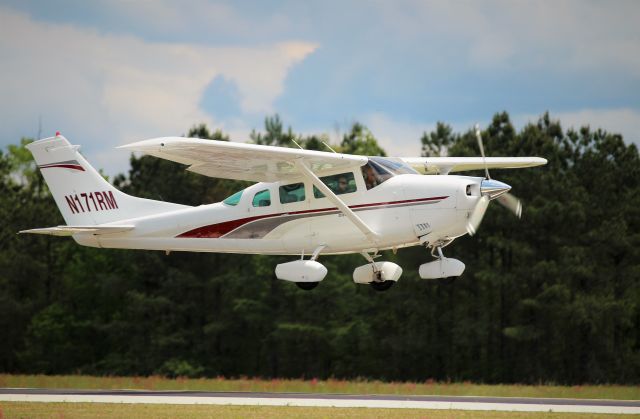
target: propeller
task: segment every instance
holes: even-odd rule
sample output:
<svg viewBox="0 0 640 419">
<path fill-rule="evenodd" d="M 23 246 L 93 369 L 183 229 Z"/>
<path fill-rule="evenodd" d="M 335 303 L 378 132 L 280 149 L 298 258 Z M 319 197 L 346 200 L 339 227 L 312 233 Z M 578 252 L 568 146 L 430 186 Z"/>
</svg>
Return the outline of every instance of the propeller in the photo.
<svg viewBox="0 0 640 419">
<path fill-rule="evenodd" d="M 517 218 L 521 218 L 522 212 L 522 204 L 520 200 L 511 194 L 507 193 L 502 195 L 497 198 L 497 202 L 512 212 Z"/>
<path fill-rule="evenodd" d="M 481 196 L 468 219 L 466 227 L 467 232 L 472 236 L 476 233 L 491 200 L 495 199 L 503 206 L 512 212 L 520 219 L 522 212 L 522 205 L 519 199 L 507 192 L 512 188 L 508 185 L 491 179 L 489 172 L 485 154 L 479 125 L 475 124 L 475 131 L 476 137 L 482 158 L 485 170 L 485 179 L 481 184 Z"/>
<path fill-rule="evenodd" d="M 475 235 L 487 209 L 488 205 L 490 201 L 489 197 L 485 195 L 480 198 L 476 205 L 467 222 L 466 227 L 467 232 L 471 236 Z"/>
<path fill-rule="evenodd" d="M 481 135 L 479 124 L 475 124 L 475 131 L 476 137 L 481 154 L 483 160 L 483 164 L 485 167 L 485 177 L 487 180 L 491 179 L 489 173 L 488 166 L 486 162 L 486 159 L 483 145 L 483 141 Z"/>
</svg>

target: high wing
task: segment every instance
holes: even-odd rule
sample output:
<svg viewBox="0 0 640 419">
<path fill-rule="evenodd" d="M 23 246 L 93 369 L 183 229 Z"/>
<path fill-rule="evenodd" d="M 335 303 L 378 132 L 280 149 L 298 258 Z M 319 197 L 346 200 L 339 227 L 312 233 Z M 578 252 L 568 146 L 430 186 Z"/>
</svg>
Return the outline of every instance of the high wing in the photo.
<svg viewBox="0 0 640 419">
<path fill-rule="evenodd" d="M 59 236 L 70 236 L 77 233 L 90 233 L 95 235 L 99 235 L 113 233 L 118 233 L 131 230 L 135 227 L 131 225 L 100 226 L 98 225 L 92 225 L 90 226 L 61 226 L 23 230 L 18 233 L 23 234 L 27 233 L 32 234 L 39 234 Z"/>
<path fill-rule="evenodd" d="M 419 172 L 423 174 L 441 174 L 445 175 L 451 172 L 457 172 L 475 170 L 484 170 L 486 161 L 486 166 L 490 169 L 504 168 L 506 169 L 531 167 L 543 165 L 547 163 L 547 159 L 536 157 L 487 157 L 484 159 L 481 157 L 405 157 L 400 159 Z"/>
<path fill-rule="evenodd" d="M 314 173 L 319 176 L 328 171 L 337 169 L 348 170 L 366 164 L 368 157 L 326 152 L 232 142 L 178 137 L 163 137 L 133 143 L 119 147 L 188 165 L 187 170 L 200 174 L 212 177 L 261 182 L 269 182 L 298 179 L 305 176 L 296 162 L 300 161 Z"/>
</svg>

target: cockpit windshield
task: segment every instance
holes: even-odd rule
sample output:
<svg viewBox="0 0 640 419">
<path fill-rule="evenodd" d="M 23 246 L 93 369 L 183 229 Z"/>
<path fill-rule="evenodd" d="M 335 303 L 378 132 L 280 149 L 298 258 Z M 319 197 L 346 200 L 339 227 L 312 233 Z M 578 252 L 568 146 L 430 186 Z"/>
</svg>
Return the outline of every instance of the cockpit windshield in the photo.
<svg viewBox="0 0 640 419">
<path fill-rule="evenodd" d="M 378 157 L 369 157 L 369 162 L 362 167 L 362 172 L 367 190 L 371 189 L 379 185 L 394 176 L 404 174 L 419 174 L 415 170 L 401 161 Z"/>
<path fill-rule="evenodd" d="M 371 160 L 361 168 L 365 184 L 367 190 L 371 189 L 381 184 L 393 176 L 393 174 L 379 164 Z"/>
<path fill-rule="evenodd" d="M 408 165 L 399 159 L 395 159 L 380 157 L 369 157 L 369 159 L 381 165 L 387 169 L 395 175 L 406 174 L 419 174 L 418 172 Z"/>
</svg>

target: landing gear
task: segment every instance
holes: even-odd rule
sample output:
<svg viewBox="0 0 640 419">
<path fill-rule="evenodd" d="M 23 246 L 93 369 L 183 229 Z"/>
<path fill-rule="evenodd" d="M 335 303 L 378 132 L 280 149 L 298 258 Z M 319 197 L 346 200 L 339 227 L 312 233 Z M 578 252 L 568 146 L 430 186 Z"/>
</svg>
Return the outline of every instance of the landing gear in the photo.
<svg viewBox="0 0 640 419">
<path fill-rule="evenodd" d="M 381 281 L 379 282 L 375 281 L 370 283 L 370 285 L 374 290 L 379 291 L 385 291 L 389 289 L 389 288 L 396 282 L 391 280 L 387 280 L 385 281 Z"/>
<path fill-rule="evenodd" d="M 444 283 L 451 283 L 464 272 L 465 266 L 462 262 L 456 259 L 443 257 L 442 248 L 443 247 L 452 241 L 450 241 L 445 244 L 441 243 L 433 244 L 431 254 L 438 260 L 423 264 L 419 268 L 419 276 L 423 279 L 439 279 Z"/>
<path fill-rule="evenodd" d="M 307 290 L 311 290 L 317 287 L 319 282 L 323 280 L 327 273 L 327 269 L 316 260 L 321 252 L 327 245 L 320 245 L 314 252 L 309 260 L 304 260 L 304 251 L 300 260 L 279 264 L 276 266 L 275 273 L 277 278 L 295 283 L 300 289 Z"/>
<path fill-rule="evenodd" d="M 386 291 L 398 280 L 402 273 L 402 269 L 397 264 L 390 262 L 374 262 L 374 258 L 378 255 L 371 255 L 367 252 L 362 252 L 362 254 L 369 263 L 359 267 L 354 270 L 353 277 L 354 282 L 361 284 L 370 284 L 372 288 L 378 291 Z"/>
<path fill-rule="evenodd" d="M 301 289 L 307 291 L 309 291 L 314 289 L 318 286 L 320 282 L 295 282 L 296 286 Z"/>
<path fill-rule="evenodd" d="M 458 277 L 452 276 L 448 277 L 446 277 L 438 279 L 439 284 L 446 285 L 450 285 L 456 282 L 456 281 Z"/>
</svg>

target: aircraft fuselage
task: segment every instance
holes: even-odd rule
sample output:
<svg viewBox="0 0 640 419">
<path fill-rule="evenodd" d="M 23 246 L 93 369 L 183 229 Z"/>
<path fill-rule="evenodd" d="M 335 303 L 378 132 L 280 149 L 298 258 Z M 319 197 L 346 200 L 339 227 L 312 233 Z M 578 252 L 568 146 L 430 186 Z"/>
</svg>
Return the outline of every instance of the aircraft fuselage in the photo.
<svg viewBox="0 0 640 419">
<path fill-rule="evenodd" d="M 113 234 L 74 234 L 75 241 L 84 245 L 107 248 L 122 248 L 173 251 L 220 252 L 255 254 L 309 254 L 320 246 L 326 246 L 322 254 L 338 254 L 406 247 L 426 242 L 434 243 L 453 239 L 466 233 L 465 225 L 469 215 L 480 196 L 480 178 L 460 176 L 426 176 L 414 174 L 397 175 L 368 190 L 361 174 L 354 171 L 355 191 L 339 195 L 346 205 L 377 233 L 378 239 L 373 243 L 359 230 L 325 197 L 316 197 L 318 193 L 309 182 L 303 182 L 305 199 L 295 202 L 283 202 L 281 194 L 285 182 L 257 183 L 245 189 L 236 205 L 229 205 L 222 202 L 183 209 L 126 220 L 126 224 L 136 226 L 130 231 Z M 256 201 L 266 190 L 270 198 L 269 205 L 260 206 L 268 201 Z"/>
</svg>

